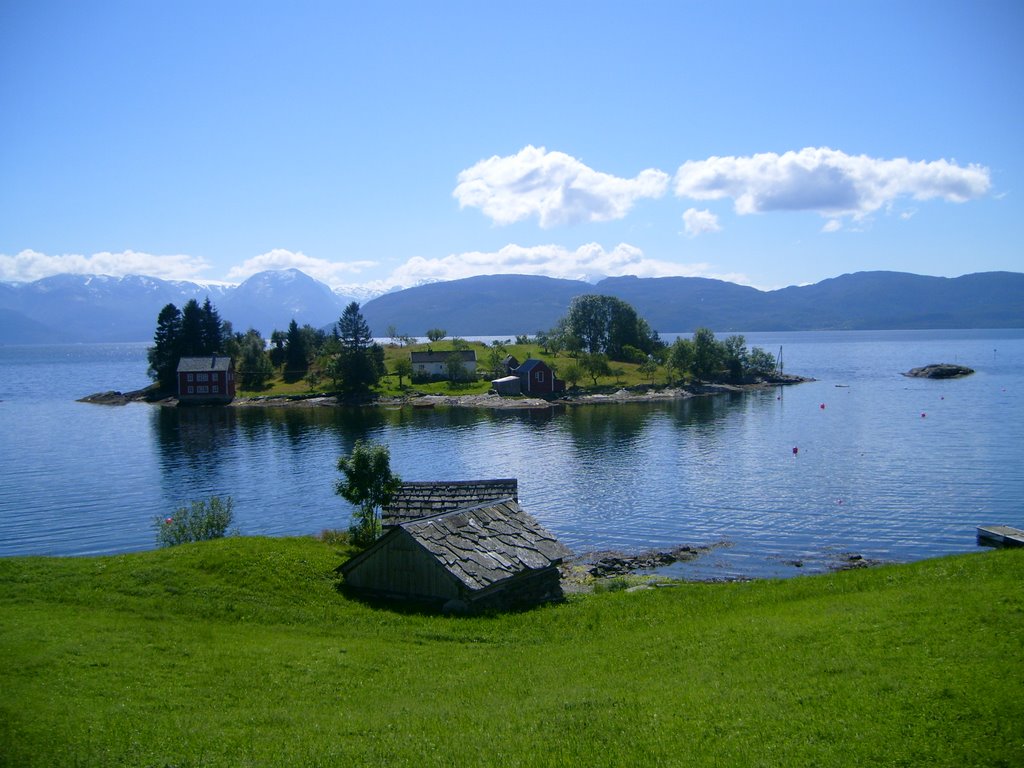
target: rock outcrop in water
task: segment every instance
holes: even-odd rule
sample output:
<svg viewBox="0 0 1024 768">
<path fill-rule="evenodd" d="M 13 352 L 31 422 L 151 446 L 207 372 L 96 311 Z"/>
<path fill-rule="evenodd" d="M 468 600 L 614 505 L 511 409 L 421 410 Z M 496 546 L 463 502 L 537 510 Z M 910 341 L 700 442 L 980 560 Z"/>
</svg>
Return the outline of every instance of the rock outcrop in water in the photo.
<svg viewBox="0 0 1024 768">
<path fill-rule="evenodd" d="M 938 379 L 955 378 L 973 374 L 974 370 L 967 367 L 954 364 L 943 363 L 941 364 L 933 364 L 912 369 L 902 375 L 910 377 Z"/>
</svg>

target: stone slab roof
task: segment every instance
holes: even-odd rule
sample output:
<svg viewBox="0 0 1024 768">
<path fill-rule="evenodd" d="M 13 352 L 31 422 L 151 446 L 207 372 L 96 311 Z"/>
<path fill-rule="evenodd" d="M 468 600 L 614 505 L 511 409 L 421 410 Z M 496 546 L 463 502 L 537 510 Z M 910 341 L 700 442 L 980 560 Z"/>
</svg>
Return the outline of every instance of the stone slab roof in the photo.
<svg viewBox="0 0 1024 768">
<path fill-rule="evenodd" d="M 177 372 L 193 372 L 226 371 L 230 369 L 231 363 L 231 358 L 226 356 L 208 356 L 198 357 L 184 357 L 180 358 L 177 368 Z"/>
<path fill-rule="evenodd" d="M 481 590 L 526 571 L 534 571 L 557 565 L 572 553 L 512 498 L 404 523 L 400 527 L 421 545 L 444 567 L 470 590 Z"/>
<path fill-rule="evenodd" d="M 518 486 L 517 479 L 505 479 L 454 481 L 403 482 L 389 505 L 382 509 L 382 523 L 384 527 L 391 527 L 408 521 L 468 507 L 478 506 L 484 503 L 508 499 L 518 500 Z"/>
</svg>

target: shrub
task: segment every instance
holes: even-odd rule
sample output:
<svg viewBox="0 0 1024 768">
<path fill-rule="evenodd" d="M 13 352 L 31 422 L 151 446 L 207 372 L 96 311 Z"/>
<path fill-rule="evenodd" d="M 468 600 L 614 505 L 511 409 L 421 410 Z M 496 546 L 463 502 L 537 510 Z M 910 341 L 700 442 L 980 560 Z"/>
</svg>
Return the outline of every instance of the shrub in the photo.
<svg viewBox="0 0 1024 768">
<path fill-rule="evenodd" d="M 229 496 L 223 501 L 216 496 L 207 501 L 193 501 L 190 507 L 180 507 L 171 517 L 157 517 L 154 521 L 157 528 L 157 540 L 159 545 L 165 547 L 190 542 L 207 540 L 224 537 L 233 521 L 233 499 Z"/>
</svg>

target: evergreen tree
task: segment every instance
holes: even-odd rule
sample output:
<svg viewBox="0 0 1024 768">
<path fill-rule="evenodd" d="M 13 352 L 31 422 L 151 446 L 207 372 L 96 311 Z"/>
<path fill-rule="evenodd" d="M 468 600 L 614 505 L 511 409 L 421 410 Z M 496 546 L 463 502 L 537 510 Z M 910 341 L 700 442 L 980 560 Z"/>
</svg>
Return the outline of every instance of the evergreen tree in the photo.
<svg viewBox="0 0 1024 768">
<path fill-rule="evenodd" d="M 202 354 L 218 354 L 223 351 L 224 337 L 224 326 L 218 312 L 207 297 L 202 306 L 201 324 L 200 333 Z"/>
<path fill-rule="evenodd" d="M 383 349 L 373 341 L 370 329 L 361 313 L 357 302 L 351 302 L 345 309 L 336 327 L 340 345 L 340 350 L 336 365 L 336 378 L 344 391 L 351 393 L 364 393 L 377 384 L 381 376 L 385 374 Z"/>
<path fill-rule="evenodd" d="M 146 350 L 149 366 L 148 375 L 158 383 L 162 391 L 176 391 L 176 374 L 178 362 L 181 354 L 182 314 L 172 302 L 163 307 L 158 316 L 156 330 L 154 336 L 154 346 Z"/>
<path fill-rule="evenodd" d="M 210 353 L 204 348 L 204 319 L 203 310 L 195 299 L 190 299 L 185 305 L 182 311 L 180 356 L 187 357 L 203 356 Z"/>
<path fill-rule="evenodd" d="M 286 381 L 295 381 L 306 375 L 309 364 L 310 350 L 308 344 L 308 336 L 302 332 L 294 318 L 290 322 L 285 341 L 285 368 L 284 377 Z"/>
</svg>

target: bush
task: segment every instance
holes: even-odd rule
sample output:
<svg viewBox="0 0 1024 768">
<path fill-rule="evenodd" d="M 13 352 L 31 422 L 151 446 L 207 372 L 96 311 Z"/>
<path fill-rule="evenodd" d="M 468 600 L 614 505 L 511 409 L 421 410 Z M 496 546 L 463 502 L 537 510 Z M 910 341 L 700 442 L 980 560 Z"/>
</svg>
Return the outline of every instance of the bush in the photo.
<svg viewBox="0 0 1024 768">
<path fill-rule="evenodd" d="M 233 499 L 229 496 L 223 501 L 218 497 L 213 497 L 208 501 L 193 501 L 190 507 L 181 507 L 171 517 L 157 517 L 154 521 L 157 528 L 157 541 L 160 546 L 165 547 L 184 543 L 214 539 L 224 537 L 233 521 Z"/>
</svg>

